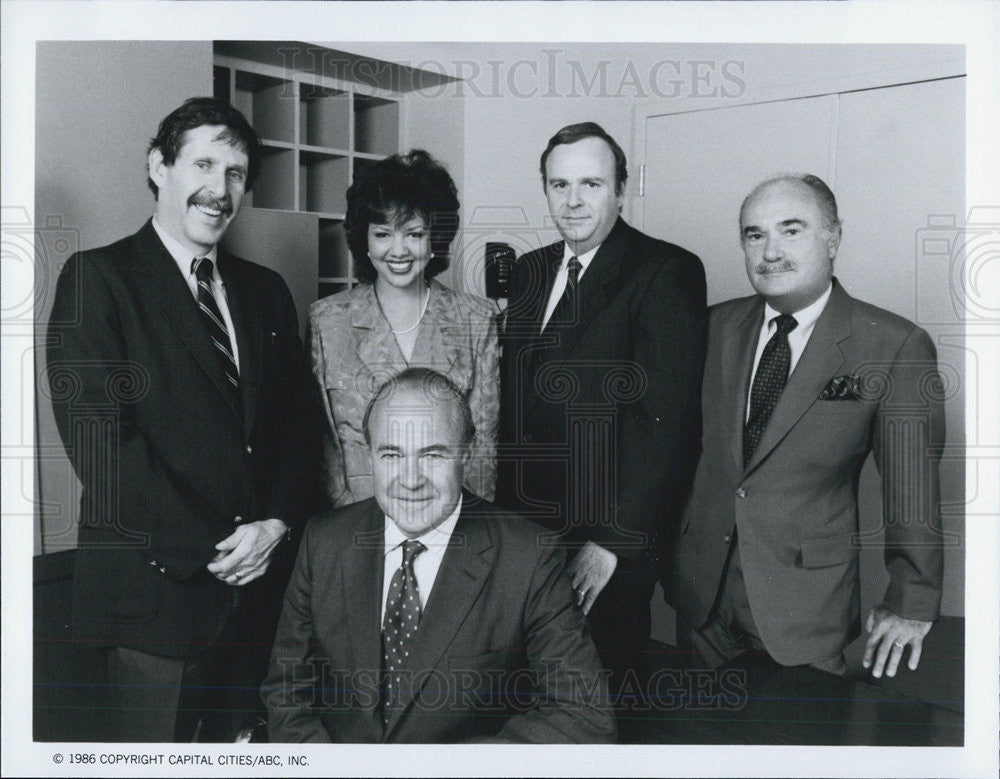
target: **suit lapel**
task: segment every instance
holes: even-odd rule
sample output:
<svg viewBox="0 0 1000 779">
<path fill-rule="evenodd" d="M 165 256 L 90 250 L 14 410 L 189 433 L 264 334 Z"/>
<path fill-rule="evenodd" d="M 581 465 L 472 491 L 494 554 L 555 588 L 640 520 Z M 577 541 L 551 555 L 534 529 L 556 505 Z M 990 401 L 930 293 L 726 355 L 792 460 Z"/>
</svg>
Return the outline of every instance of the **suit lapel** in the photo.
<svg viewBox="0 0 1000 779">
<path fill-rule="evenodd" d="M 722 357 L 722 371 L 723 391 L 721 396 L 727 400 L 724 412 L 727 422 L 726 437 L 731 443 L 732 463 L 737 474 L 743 472 L 743 430 L 745 425 L 747 397 L 754 356 L 762 322 L 764 299 L 757 297 L 751 301 L 749 311 L 738 323 L 735 329 L 727 334 Z"/>
<path fill-rule="evenodd" d="M 145 299 L 153 301 L 170 326 L 208 376 L 234 415 L 239 418 L 240 414 L 234 403 L 220 360 L 198 308 L 197 303 L 172 257 L 157 236 L 150 219 L 134 237 L 134 260 L 137 271 L 135 275 L 143 289 Z"/>
<path fill-rule="evenodd" d="M 547 305 L 554 283 L 558 265 L 562 256 L 564 243 L 560 241 L 544 248 L 531 261 L 535 263 L 534 267 L 519 268 L 518 274 L 526 277 L 530 289 L 536 290 L 523 314 L 523 322 L 528 323 L 528 329 L 520 331 L 523 347 L 517 351 L 527 373 L 517 381 L 525 401 L 525 410 L 532 408 L 538 399 L 534 378 L 540 355 L 555 342 L 551 334 L 543 334 L 540 330 Z"/>
<path fill-rule="evenodd" d="M 747 468 L 748 472 L 757 466 L 767 455 L 787 434 L 792 427 L 817 400 L 824 387 L 844 362 L 844 355 L 839 344 L 851 335 L 851 298 L 834 282 L 833 291 L 795 368 L 790 376 Z"/>
<path fill-rule="evenodd" d="M 372 392 L 386 380 L 404 370 L 407 366 L 388 322 L 382 314 L 373 284 L 360 284 L 352 290 L 350 302 L 350 312 L 351 324 L 355 331 L 358 358 L 374 378 L 371 388 Z"/>
<path fill-rule="evenodd" d="M 533 298 L 531 310 L 526 313 L 526 320 L 532 323 L 531 331 L 534 338 L 542 337 L 541 327 L 548 301 L 552 291 L 559 264 L 564 250 L 564 243 L 560 241 L 550 245 L 541 253 L 540 261 L 542 266 L 536 275 L 543 280 L 543 284 L 539 285 L 540 293 Z"/>
<path fill-rule="evenodd" d="M 457 311 L 448 305 L 449 299 L 440 283 L 432 279 L 429 284 L 428 292 L 429 297 L 425 314 L 420 323 L 416 342 L 410 360 L 410 365 L 432 366 L 436 370 L 449 376 L 455 364 L 461 360 L 460 350 L 468 338 L 467 327 L 456 317 Z"/>
<path fill-rule="evenodd" d="M 416 635 L 411 646 L 409 667 L 417 684 L 405 690 L 398 709 L 394 712 L 387 726 L 386 735 L 390 734 L 405 710 L 409 708 L 452 642 L 479 596 L 491 572 L 493 559 L 492 544 L 487 522 L 476 512 L 474 506 L 478 499 L 464 492 L 463 508 L 442 561 Z"/>
<path fill-rule="evenodd" d="M 609 291 L 617 282 L 629 242 L 629 228 L 620 217 L 612 230 L 601 245 L 579 283 L 578 296 L 578 314 L 576 320 L 565 326 L 553 325 L 538 335 L 532 354 L 533 364 L 531 386 L 534 386 L 533 373 L 538 361 L 544 359 L 548 362 L 565 360 L 569 356 L 587 329 L 592 319 L 607 303 L 610 297 Z M 551 251 L 546 289 L 546 293 L 541 299 L 537 316 L 537 326 L 541 328 L 541 322 L 554 281 L 555 269 L 563 251 L 563 243 L 557 243 Z M 539 396 L 533 392 L 528 401 L 526 410 L 530 411 L 539 400 Z"/>
<path fill-rule="evenodd" d="M 624 221 L 619 218 L 612 230 L 601 245 L 579 283 L 578 296 L 579 302 L 577 318 L 570 326 L 556 330 L 559 341 L 553 350 L 554 356 L 563 357 L 569 355 L 588 327 L 595 314 L 607 304 L 609 297 L 608 289 L 617 282 L 629 242 L 628 228 Z"/>
<path fill-rule="evenodd" d="M 243 407 L 244 434 L 248 439 L 253 427 L 259 393 L 262 365 L 262 348 L 265 338 L 272 335 L 264 332 L 263 321 L 264 301 L 260 299 L 259 290 L 253 287 L 246 275 L 237 273 L 233 258 L 219 248 L 219 269 L 226 291 L 226 300 L 233 322 L 239 353 L 240 389 Z"/>
<path fill-rule="evenodd" d="M 381 618 L 381 603 L 384 569 L 384 514 L 372 498 L 370 508 L 357 522 L 352 543 L 341 551 L 340 570 L 343 599 L 340 610 L 346 617 L 348 630 L 344 640 L 350 641 L 353 651 L 353 669 L 382 669 Z M 373 727 L 380 733 L 382 728 L 378 707 L 374 706 L 366 715 L 370 715 Z"/>
</svg>

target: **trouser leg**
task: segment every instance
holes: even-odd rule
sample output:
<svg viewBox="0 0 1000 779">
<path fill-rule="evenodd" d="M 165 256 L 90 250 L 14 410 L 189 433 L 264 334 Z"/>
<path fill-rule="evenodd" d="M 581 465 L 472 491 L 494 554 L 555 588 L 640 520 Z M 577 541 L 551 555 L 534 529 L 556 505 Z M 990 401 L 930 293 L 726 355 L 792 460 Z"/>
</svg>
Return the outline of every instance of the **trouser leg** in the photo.
<svg viewBox="0 0 1000 779">
<path fill-rule="evenodd" d="M 620 560 L 619 564 L 607 585 L 596 600 L 588 616 L 589 626 L 603 666 L 611 671 L 610 684 L 612 699 L 617 706 L 624 707 L 640 703 L 644 699 L 649 673 L 649 647 L 651 628 L 650 602 L 654 584 L 653 577 L 644 565 L 632 565 Z"/>
</svg>

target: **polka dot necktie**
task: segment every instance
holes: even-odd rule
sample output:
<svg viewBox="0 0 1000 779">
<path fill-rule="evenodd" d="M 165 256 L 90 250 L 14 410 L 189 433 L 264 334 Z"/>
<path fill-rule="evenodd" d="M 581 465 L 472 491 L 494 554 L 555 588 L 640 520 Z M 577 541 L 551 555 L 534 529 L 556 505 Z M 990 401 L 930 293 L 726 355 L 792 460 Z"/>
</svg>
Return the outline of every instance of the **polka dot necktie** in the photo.
<svg viewBox="0 0 1000 779">
<path fill-rule="evenodd" d="M 407 664 L 411 640 L 417 629 L 421 613 L 418 587 L 413 566 L 414 559 L 427 548 L 420 541 L 406 540 L 403 544 L 403 564 L 394 572 L 389 588 L 383 624 L 383 661 L 385 672 L 385 682 L 383 716 L 386 724 L 392 712 L 399 704 L 402 679 L 401 671 Z"/>
<path fill-rule="evenodd" d="M 211 259 L 203 257 L 193 259 L 192 268 L 197 280 L 197 302 L 203 319 L 216 350 L 237 408 L 240 408 L 239 374 L 232 348 L 230 337 L 212 290 L 213 263 Z"/>
<path fill-rule="evenodd" d="M 773 319 L 776 323 L 776 332 L 766 344 L 761 356 L 753 382 L 750 398 L 750 413 L 744 429 L 743 442 L 743 452 L 744 468 L 748 465 L 761 438 L 786 383 L 788 376 L 791 357 L 788 335 L 799 324 L 792 315 L 783 314 Z"/>
</svg>

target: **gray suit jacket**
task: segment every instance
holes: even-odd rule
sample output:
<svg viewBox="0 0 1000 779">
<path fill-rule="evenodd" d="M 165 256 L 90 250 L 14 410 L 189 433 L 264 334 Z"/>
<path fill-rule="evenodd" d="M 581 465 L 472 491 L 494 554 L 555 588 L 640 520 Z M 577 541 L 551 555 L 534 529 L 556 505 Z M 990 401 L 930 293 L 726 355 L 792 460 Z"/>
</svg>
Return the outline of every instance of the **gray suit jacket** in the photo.
<svg viewBox="0 0 1000 779">
<path fill-rule="evenodd" d="M 850 297 L 835 280 L 833 292 L 783 392 L 750 463 L 743 468 L 742 435 L 752 361 L 762 320 L 763 299 L 756 296 L 724 302 L 710 309 L 709 346 L 703 390 L 703 449 L 679 534 L 672 549 L 664 583 L 667 599 L 690 626 L 701 627 L 709 617 L 730 545 L 737 536 L 749 604 L 766 650 L 781 664 L 805 664 L 833 657 L 860 633 L 858 555 L 862 545 L 873 541 L 859 536 L 857 501 L 860 470 L 871 452 L 882 477 L 885 560 L 891 579 L 883 604 L 902 617 L 932 621 L 938 616 L 942 575 L 941 533 L 938 518 L 938 464 L 944 437 L 944 420 L 934 346 L 926 332 L 900 317 Z M 839 400 L 820 398 L 833 380 L 845 376 L 855 389 Z"/>
</svg>

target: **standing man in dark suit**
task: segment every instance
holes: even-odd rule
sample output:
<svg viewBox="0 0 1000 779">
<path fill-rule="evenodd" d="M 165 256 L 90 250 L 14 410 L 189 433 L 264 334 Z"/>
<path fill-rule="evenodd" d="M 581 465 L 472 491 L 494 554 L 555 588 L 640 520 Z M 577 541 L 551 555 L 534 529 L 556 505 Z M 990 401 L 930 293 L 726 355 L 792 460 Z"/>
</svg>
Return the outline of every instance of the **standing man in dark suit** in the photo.
<svg viewBox="0 0 1000 779">
<path fill-rule="evenodd" d="M 369 402 L 362 425 L 372 458 L 375 497 L 313 518 L 307 527 L 285 601 L 263 697 L 268 706 L 271 741 L 316 742 L 450 742 L 464 740 L 534 743 L 609 742 L 616 735 L 604 675 L 583 616 L 575 606 L 562 551 L 537 545 L 537 527 L 461 489 L 475 431 L 470 408 L 462 392 L 443 375 L 425 368 L 410 368 L 383 385 Z"/>
<path fill-rule="evenodd" d="M 259 171 L 261 146 L 242 113 L 213 98 L 191 98 L 162 121 L 148 152 L 149 185 L 156 198 L 155 215 L 135 234 L 108 246 L 71 256 L 59 280 L 49 334 L 48 367 L 57 424 L 82 486 L 73 611 L 75 638 L 96 648 L 107 672 L 108 741 L 230 740 L 253 706 L 238 695 L 262 679 L 283 583 L 269 567 L 283 540 L 307 512 L 309 448 L 303 439 L 302 396 L 309 384 L 293 301 L 279 274 L 233 256 L 217 247 Z"/>
<path fill-rule="evenodd" d="M 875 676 L 894 675 L 907 645 L 911 670 L 917 668 L 923 639 L 938 615 L 942 581 L 942 552 L 938 515 L 938 465 L 945 429 L 934 345 L 926 332 L 903 318 L 850 297 L 832 275 L 841 233 L 834 195 L 818 177 L 807 175 L 782 177 L 761 183 L 744 201 L 739 219 L 747 273 L 757 295 L 719 304 L 710 311 L 709 346 L 703 392 L 703 448 L 692 493 L 664 583 L 667 599 L 679 611 L 679 641 L 698 663 L 713 667 L 742 651 L 765 651 L 782 665 L 809 664 L 841 674 L 846 669 L 842 650 L 860 633 L 858 482 L 862 466 L 871 452 L 882 478 L 885 562 L 891 579 L 882 602 L 868 616 L 864 662 Z"/>
<path fill-rule="evenodd" d="M 690 487 L 700 430 L 699 395 L 705 340 L 705 278 L 700 259 L 685 250 L 637 232 L 620 218 L 627 175 L 624 152 L 599 125 L 590 122 L 566 126 L 552 137 L 541 157 L 542 180 L 551 215 L 564 240 L 525 255 L 516 264 L 510 288 L 503 357 L 498 502 L 547 527 L 539 543 L 563 545 L 571 555 L 569 567 L 578 603 L 588 618 L 603 664 L 612 670 L 612 696 L 621 701 L 641 692 L 648 666 L 654 545 L 670 526 Z"/>
</svg>

